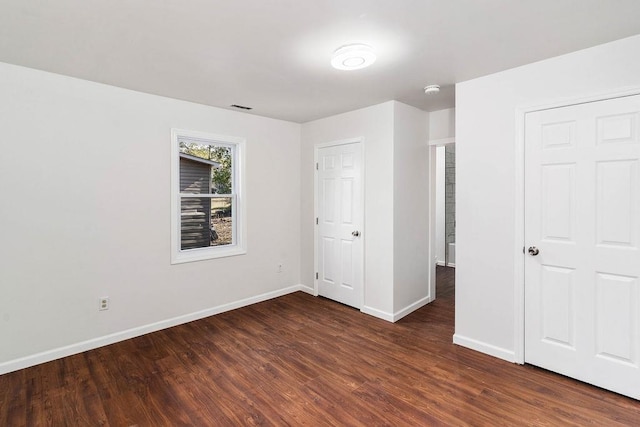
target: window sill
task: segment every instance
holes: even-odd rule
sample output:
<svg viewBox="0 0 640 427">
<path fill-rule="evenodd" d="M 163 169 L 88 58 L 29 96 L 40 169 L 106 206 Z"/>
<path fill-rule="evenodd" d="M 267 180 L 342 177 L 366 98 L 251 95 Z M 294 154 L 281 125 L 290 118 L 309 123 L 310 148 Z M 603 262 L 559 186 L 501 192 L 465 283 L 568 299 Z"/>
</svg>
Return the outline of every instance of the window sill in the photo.
<svg viewBox="0 0 640 427">
<path fill-rule="evenodd" d="M 177 264 L 200 261 L 234 256 L 245 255 L 247 252 L 246 248 L 235 245 L 231 245 L 228 247 L 220 248 L 220 247 L 193 249 L 183 251 L 181 250 L 176 253 L 172 253 L 171 264 Z"/>
</svg>

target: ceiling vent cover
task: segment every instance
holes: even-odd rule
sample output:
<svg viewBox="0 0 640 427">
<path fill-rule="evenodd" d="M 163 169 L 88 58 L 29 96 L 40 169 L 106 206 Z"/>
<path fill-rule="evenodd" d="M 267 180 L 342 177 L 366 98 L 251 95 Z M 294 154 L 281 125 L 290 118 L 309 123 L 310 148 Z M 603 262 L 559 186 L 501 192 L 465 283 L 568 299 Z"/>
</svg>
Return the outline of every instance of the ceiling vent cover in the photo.
<svg viewBox="0 0 640 427">
<path fill-rule="evenodd" d="M 251 110 L 254 108 L 250 107 L 244 106 L 236 104 L 232 104 L 231 107 L 246 110 Z"/>
</svg>

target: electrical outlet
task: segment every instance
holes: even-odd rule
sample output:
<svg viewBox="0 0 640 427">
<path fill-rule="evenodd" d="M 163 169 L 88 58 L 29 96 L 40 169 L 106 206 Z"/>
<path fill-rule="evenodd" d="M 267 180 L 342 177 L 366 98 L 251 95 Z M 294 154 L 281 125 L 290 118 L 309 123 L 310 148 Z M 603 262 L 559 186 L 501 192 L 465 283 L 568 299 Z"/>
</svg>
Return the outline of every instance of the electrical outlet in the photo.
<svg viewBox="0 0 640 427">
<path fill-rule="evenodd" d="M 281 263 L 279 263 L 277 269 L 277 273 L 281 273 L 283 269 L 283 264 Z"/>
<path fill-rule="evenodd" d="M 102 297 L 100 298 L 99 299 L 99 311 L 109 310 L 109 297 Z"/>
</svg>

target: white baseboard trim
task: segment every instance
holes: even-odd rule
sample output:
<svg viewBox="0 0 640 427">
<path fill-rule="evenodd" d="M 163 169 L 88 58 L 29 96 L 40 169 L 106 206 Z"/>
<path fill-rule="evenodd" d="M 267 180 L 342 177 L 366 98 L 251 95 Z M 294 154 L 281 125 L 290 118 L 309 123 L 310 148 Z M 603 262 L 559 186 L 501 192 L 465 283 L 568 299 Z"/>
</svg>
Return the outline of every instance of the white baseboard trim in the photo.
<svg viewBox="0 0 640 427">
<path fill-rule="evenodd" d="M 313 287 L 311 287 L 304 285 L 300 284 L 298 290 L 309 294 L 314 296 L 318 296 Z"/>
<path fill-rule="evenodd" d="M 433 301 L 433 299 L 431 296 L 427 296 L 413 303 L 406 307 L 401 310 L 394 313 L 392 322 L 396 322 L 407 315 L 420 308 Z"/>
<path fill-rule="evenodd" d="M 515 354 L 514 350 L 509 350 L 489 344 L 476 340 L 462 336 L 458 334 L 454 334 L 453 339 L 453 343 L 479 352 L 517 364 Z"/>
<path fill-rule="evenodd" d="M 394 315 L 392 313 L 388 313 L 371 307 L 365 306 L 361 307 L 361 312 L 378 318 L 384 320 L 391 322 L 395 321 L 393 319 Z"/>
<path fill-rule="evenodd" d="M 363 313 L 394 323 L 407 315 L 429 303 L 434 299 L 429 296 L 421 299 L 398 311 L 394 313 L 390 313 L 386 312 L 367 306 L 363 306 L 361 310 Z"/>
<path fill-rule="evenodd" d="M 456 264 L 455 263 L 451 263 L 451 262 L 446 266 L 455 268 L 456 266 Z"/>
<path fill-rule="evenodd" d="M 308 292 L 310 288 L 300 284 L 255 296 L 188 314 L 137 327 L 96 338 L 12 360 L 0 363 L 0 375 L 54 360 L 136 337 L 200 319 L 257 303 L 299 291 Z"/>
</svg>

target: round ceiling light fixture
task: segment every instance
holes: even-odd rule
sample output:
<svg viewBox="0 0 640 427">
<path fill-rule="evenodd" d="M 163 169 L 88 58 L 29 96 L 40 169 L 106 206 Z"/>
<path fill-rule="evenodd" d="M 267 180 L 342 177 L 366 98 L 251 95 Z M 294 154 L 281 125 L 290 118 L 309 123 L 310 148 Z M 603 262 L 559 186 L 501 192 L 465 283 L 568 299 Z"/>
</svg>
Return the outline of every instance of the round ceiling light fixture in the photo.
<svg viewBox="0 0 640 427">
<path fill-rule="evenodd" d="M 429 85 L 425 87 L 424 86 L 424 90 L 425 94 L 435 94 L 439 92 L 440 90 L 440 86 L 438 85 Z"/>
<path fill-rule="evenodd" d="M 376 56 L 373 50 L 370 46 L 363 44 L 351 44 L 340 47 L 336 50 L 332 56 L 331 63 L 334 68 L 341 70 L 355 70 L 367 67 L 373 64 L 376 60 Z"/>
</svg>

